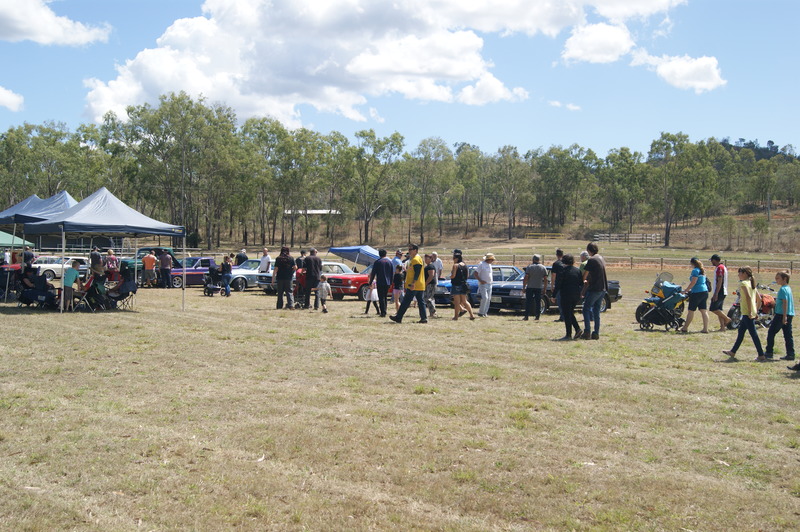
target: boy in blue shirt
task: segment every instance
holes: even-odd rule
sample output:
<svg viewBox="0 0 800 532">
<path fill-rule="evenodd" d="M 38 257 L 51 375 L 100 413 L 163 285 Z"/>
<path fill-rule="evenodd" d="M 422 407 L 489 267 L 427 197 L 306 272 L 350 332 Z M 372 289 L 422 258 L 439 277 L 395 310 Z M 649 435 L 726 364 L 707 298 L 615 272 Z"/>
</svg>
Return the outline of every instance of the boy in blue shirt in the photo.
<svg viewBox="0 0 800 532">
<path fill-rule="evenodd" d="M 792 321 L 794 314 L 793 298 L 791 289 L 789 285 L 790 275 L 788 272 L 778 272 L 775 276 L 775 281 L 780 287 L 776 296 L 775 309 L 775 314 L 768 331 L 765 355 L 766 359 L 772 359 L 775 336 L 779 330 L 783 330 L 786 351 L 786 355 L 780 359 L 785 360 L 794 360 L 795 358 L 792 330 Z"/>
</svg>

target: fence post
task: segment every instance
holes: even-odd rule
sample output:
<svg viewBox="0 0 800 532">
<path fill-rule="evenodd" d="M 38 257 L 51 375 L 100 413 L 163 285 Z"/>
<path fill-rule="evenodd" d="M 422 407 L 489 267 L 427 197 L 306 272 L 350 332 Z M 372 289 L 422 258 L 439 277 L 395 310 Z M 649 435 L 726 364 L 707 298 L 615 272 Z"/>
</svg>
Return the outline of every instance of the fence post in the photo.
<svg viewBox="0 0 800 532">
<path fill-rule="evenodd" d="M 632 257 L 630 257 L 630 263 L 631 271 L 634 267 L 634 258 Z"/>
<path fill-rule="evenodd" d="M 663 257 L 660 258 L 661 267 L 660 268 L 662 272 L 664 268 L 664 261 Z"/>
<path fill-rule="evenodd" d="M 516 255 L 514 254 L 512 254 L 512 265 L 516 266 Z"/>
<path fill-rule="evenodd" d="M 757 272 L 760 273 L 760 260 L 758 260 L 757 263 Z"/>
<path fill-rule="evenodd" d="M 793 266 L 793 261 L 790 261 L 790 264 L 789 273 L 792 274 Z"/>
</svg>

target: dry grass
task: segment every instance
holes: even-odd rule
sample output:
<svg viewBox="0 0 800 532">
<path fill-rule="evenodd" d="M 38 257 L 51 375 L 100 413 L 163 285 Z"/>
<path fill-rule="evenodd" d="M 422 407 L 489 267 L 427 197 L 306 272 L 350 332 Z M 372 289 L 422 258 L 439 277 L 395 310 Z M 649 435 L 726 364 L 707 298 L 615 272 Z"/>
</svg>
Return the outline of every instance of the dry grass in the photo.
<svg viewBox="0 0 800 532">
<path fill-rule="evenodd" d="M 732 333 L 679 335 L 638 331 L 633 319 L 637 297 L 652 283 L 653 272 L 618 271 L 626 298 L 605 315 L 601 342 L 552 342 L 564 332 L 551 316 L 536 324 L 507 314 L 473 322 L 442 319 L 418 326 L 413 309 L 402 326 L 363 314 L 362 302 L 332 302 L 330 313 L 274 311 L 275 298 L 253 291 L 209 299 L 197 287 L 187 290 L 187 312 L 180 312 L 180 291 L 142 290 L 134 312 L 61 315 L 0 306 L 4 327 L 0 348 L 0 529 L 13 530 L 218 530 L 234 528 L 249 530 L 562 530 L 796 530 L 800 521 L 798 379 L 780 364 L 722 363 L 721 349 L 731 347 Z"/>
</svg>

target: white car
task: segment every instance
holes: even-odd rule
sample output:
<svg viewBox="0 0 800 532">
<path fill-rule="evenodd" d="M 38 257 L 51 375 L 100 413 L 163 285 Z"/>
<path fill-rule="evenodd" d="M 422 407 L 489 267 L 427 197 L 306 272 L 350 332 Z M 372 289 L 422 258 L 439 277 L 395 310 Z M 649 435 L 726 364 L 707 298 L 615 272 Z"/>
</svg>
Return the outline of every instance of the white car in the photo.
<svg viewBox="0 0 800 532">
<path fill-rule="evenodd" d="M 88 259 L 85 257 L 66 256 L 63 260 L 61 256 L 45 256 L 43 255 L 36 258 L 32 264 L 34 268 L 39 268 L 39 274 L 44 276 L 49 281 L 62 277 L 64 268 L 70 268 L 73 260 L 79 261 L 80 265 L 81 277 L 83 277 L 88 264 Z"/>
</svg>

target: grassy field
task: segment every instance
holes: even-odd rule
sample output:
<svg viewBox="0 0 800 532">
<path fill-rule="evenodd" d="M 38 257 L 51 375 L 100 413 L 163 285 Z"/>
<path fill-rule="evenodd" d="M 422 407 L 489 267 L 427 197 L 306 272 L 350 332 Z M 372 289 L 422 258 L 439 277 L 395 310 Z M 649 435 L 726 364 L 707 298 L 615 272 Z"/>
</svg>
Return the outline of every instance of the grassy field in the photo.
<svg viewBox="0 0 800 532">
<path fill-rule="evenodd" d="M 199 288 L 188 289 L 183 313 L 178 290 L 140 290 L 135 311 L 63 315 L 0 305 L 4 331 L 0 339 L 0 530 L 466 530 L 797 530 L 800 525 L 800 375 L 785 369 L 786 363 L 756 364 L 751 343 L 740 349 L 741 362 L 727 362 L 721 350 L 732 346 L 733 333 L 675 335 L 661 331 L 640 332 L 633 312 L 656 272 L 622 270 L 609 272 L 622 282 L 624 299 L 604 315 L 601 341 L 554 342 L 564 331 L 552 316 L 530 323 L 513 314 L 452 322 L 449 309 L 439 309 L 443 317 L 421 326 L 413 309 L 401 326 L 363 312 L 363 304 L 350 299 L 330 304 L 330 313 L 274 310 L 276 298 L 254 291 L 207 299 Z"/>
</svg>

